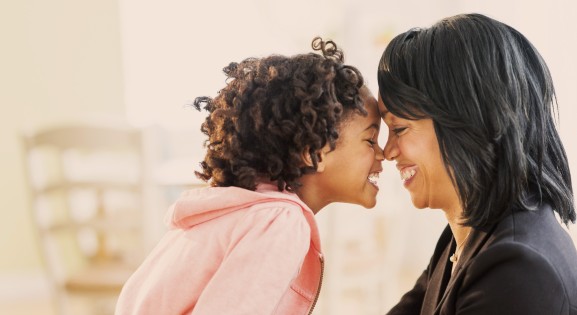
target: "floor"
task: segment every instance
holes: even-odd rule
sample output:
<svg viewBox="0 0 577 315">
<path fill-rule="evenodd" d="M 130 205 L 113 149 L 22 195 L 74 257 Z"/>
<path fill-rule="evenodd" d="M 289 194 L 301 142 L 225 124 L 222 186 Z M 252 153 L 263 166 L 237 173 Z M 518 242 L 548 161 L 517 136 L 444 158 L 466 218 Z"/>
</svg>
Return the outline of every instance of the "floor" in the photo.
<svg viewBox="0 0 577 315">
<path fill-rule="evenodd" d="M 38 299 L 29 300 L 7 301 L 0 301 L 0 314 L 21 315 L 28 315 L 32 314 L 41 315 L 55 315 L 56 313 L 52 304 L 49 298 L 40 298 Z"/>
<path fill-rule="evenodd" d="M 38 315 L 56 315 L 57 313 L 55 304 L 51 301 L 49 297 L 44 298 L 36 298 L 27 300 L 5 301 L 0 301 L 0 314 L 21 315 L 29 315 L 33 314 Z M 70 311 L 66 314 L 75 315 L 114 315 L 113 305 L 108 304 L 106 305 L 90 303 L 82 300 L 75 300 L 70 302 Z"/>
</svg>

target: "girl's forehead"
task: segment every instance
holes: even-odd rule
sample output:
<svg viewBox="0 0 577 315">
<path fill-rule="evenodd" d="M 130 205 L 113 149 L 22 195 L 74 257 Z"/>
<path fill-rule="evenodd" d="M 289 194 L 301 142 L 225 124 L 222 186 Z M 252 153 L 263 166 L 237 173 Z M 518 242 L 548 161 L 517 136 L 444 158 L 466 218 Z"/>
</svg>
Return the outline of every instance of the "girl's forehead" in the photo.
<svg viewBox="0 0 577 315">
<path fill-rule="evenodd" d="M 360 88 L 360 93 L 359 93 L 365 105 L 365 107 L 370 106 L 377 106 L 377 101 L 373 94 L 367 86 L 364 86 Z"/>
</svg>

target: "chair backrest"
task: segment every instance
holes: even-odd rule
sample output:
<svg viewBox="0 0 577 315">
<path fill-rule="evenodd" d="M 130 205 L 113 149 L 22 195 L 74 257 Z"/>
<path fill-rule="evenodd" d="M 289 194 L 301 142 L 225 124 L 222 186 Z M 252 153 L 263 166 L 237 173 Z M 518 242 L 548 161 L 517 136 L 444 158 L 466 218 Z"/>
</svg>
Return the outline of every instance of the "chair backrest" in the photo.
<svg viewBox="0 0 577 315">
<path fill-rule="evenodd" d="M 138 264 L 143 256 L 142 240 L 143 210 L 142 203 L 144 165 L 142 132 L 133 128 L 113 126 L 79 125 L 58 126 L 24 134 L 22 138 L 26 169 L 30 191 L 30 206 L 45 261 L 54 281 L 62 283 L 74 272 L 91 265 L 120 264 Z"/>
</svg>

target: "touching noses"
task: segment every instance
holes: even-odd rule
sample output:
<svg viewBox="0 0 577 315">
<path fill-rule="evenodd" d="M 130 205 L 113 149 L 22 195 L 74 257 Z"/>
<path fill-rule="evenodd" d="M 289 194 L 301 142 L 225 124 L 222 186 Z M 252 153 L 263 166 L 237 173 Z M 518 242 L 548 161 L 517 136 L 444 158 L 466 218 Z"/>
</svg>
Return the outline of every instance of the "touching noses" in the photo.
<svg viewBox="0 0 577 315">
<path fill-rule="evenodd" d="M 392 161 L 395 160 L 399 153 L 399 151 L 395 141 L 396 139 L 389 137 L 385 145 L 383 150 L 384 158 L 388 160 L 388 161 Z"/>
</svg>

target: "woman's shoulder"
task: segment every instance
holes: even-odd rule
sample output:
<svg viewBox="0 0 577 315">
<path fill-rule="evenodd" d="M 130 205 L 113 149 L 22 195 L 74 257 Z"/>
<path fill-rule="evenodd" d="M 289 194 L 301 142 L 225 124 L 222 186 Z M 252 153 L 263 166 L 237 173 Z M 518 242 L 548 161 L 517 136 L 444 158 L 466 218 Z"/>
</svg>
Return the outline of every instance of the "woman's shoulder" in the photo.
<svg viewBox="0 0 577 315">
<path fill-rule="evenodd" d="M 520 252 L 533 253 L 556 265 L 563 261 L 568 261 L 574 268 L 574 270 L 577 274 L 577 249 L 569 234 L 563 228 L 555 216 L 553 210 L 547 203 L 534 210 L 528 210 L 514 211 L 500 223 L 490 232 L 486 247 L 488 249 L 497 249 L 501 248 L 514 249 Z"/>
<path fill-rule="evenodd" d="M 550 207 L 545 206 L 535 210 L 518 211 L 513 213 L 488 233 L 486 242 L 478 248 L 478 252 L 467 264 L 465 282 L 471 283 L 480 282 L 490 285 L 499 284 L 524 296 L 530 292 L 541 293 L 545 295 L 554 294 L 568 302 L 572 307 L 577 307 L 577 250 L 570 237 L 555 218 Z"/>
<path fill-rule="evenodd" d="M 539 304 L 564 305 L 577 309 L 577 270 L 575 260 L 569 261 L 565 258 L 561 260 L 557 259 L 555 254 L 538 250 L 528 244 L 511 241 L 504 241 L 490 245 L 479 252 L 474 258 L 470 260 L 464 268 L 462 287 L 489 292 L 493 294 L 508 294 L 511 299 L 520 299 L 525 300 L 531 305 L 533 299 L 540 300 Z"/>
</svg>

